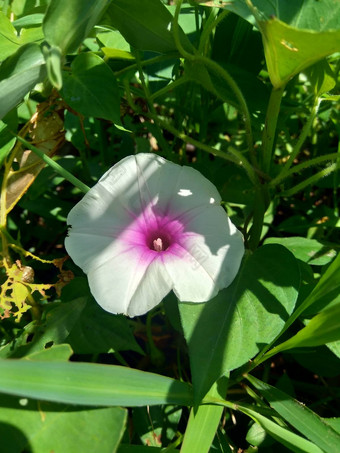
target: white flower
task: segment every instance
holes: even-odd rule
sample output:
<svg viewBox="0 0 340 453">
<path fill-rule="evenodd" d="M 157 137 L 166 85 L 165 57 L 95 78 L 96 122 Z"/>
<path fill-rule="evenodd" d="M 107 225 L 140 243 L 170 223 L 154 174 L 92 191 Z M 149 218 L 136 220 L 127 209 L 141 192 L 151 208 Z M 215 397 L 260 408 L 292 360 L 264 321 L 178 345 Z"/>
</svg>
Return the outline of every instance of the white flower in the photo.
<svg viewBox="0 0 340 453">
<path fill-rule="evenodd" d="M 71 227 L 64 245 L 72 259 L 87 274 L 91 292 L 100 306 L 111 313 L 123 313 L 131 317 L 144 314 L 158 304 L 172 289 L 180 301 L 206 302 L 217 294 L 219 290 L 228 286 L 237 274 L 244 251 L 242 235 L 231 222 L 220 204 L 221 198 L 215 186 L 197 171 L 190 167 L 177 165 L 154 154 L 139 154 L 124 158 L 103 175 L 99 181 L 69 213 L 67 221 Z"/>
</svg>

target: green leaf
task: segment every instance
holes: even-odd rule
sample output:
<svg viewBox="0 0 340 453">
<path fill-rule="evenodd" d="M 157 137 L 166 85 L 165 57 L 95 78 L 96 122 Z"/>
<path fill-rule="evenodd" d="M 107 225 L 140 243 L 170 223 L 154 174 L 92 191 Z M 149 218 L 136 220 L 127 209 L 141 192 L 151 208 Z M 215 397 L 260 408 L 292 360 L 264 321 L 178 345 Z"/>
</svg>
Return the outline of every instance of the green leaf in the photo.
<svg viewBox="0 0 340 453">
<path fill-rule="evenodd" d="M 279 334 L 293 309 L 297 298 L 300 278 L 297 261 L 289 251 L 280 245 L 267 245 L 256 250 L 254 254 L 247 257 L 232 285 L 222 291 L 213 299 L 205 304 L 192 304 L 180 303 L 179 308 L 185 337 L 188 345 L 196 402 L 200 400 L 215 381 L 228 371 L 237 368 L 244 364 Z"/>
<path fill-rule="evenodd" d="M 340 444 L 340 436 L 327 422 L 305 406 L 285 393 L 259 380 L 252 376 L 248 375 L 247 378 L 252 385 L 260 392 L 269 403 L 271 407 L 275 410 L 288 422 L 296 429 L 322 449 L 329 452 L 336 451 Z"/>
<path fill-rule="evenodd" d="M 93 406 L 137 406 L 162 404 L 192 405 L 192 393 L 191 388 L 188 384 L 163 376 L 124 367 L 89 363 L 69 362 L 37 362 L 14 359 L 0 360 L 0 392 L 24 397 L 64 403 Z"/>
<path fill-rule="evenodd" d="M 76 51 L 78 47 L 88 35 L 103 13 L 108 3 L 108 0 L 99 0 L 95 1 L 89 0 L 52 0 L 50 3 L 43 21 L 43 29 L 46 40 L 50 46 L 59 48 L 62 55 Z"/>
<path fill-rule="evenodd" d="M 252 418 L 256 422 L 269 434 L 275 439 L 283 445 L 287 447 L 290 451 L 298 453 L 324 453 L 324 451 L 314 444 L 289 430 L 279 425 L 270 419 L 257 412 L 257 410 L 239 405 L 238 408 L 245 414 Z"/>
<path fill-rule="evenodd" d="M 7 453 L 13 453 L 27 451 L 31 451 L 35 453 L 44 453 L 48 452 L 61 453 L 88 452 L 91 445 L 91 453 L 112 453 L 118 446 L 125 427 L 128 410 L 114 407 L 108 408 L 83 408 L 68 406 L 47 402 L 42 402 L 0 394 L 0 423 L 1 449 Z"/>
<path fill-rule="evenodd" d="M 17 52 L 3 62 L 0 68 L 0 119 L 4 116 L 21 101 L 24 96 L 39 82 L 43 81 L 46 74 L 46 70 L 43 55 L 38 45 L 31 43 L 20 47 Z"/>
<path fill-rule="evenodd" d="M 302 314 L 309 307 L 313 310 L 315 306 L 320 310 L 330 301 L 335 299 L 339 294 L 340 290 L 340 255 L 339 253 L 321 277 L 319 281 L 312 291 L 304 301 L 299 307 L 297 311 L 298 315 Z"/>
<path fill-rule="evenodd" d="M 67 285 L 67 294 L 64 290 L 62 294 L 63 299 L 72 300 L 72 295 L 77 301 L 76 294 L 82 294 L 87 299 L 80 314 L 76 319 L 69 334 L 63 341 L 70 343 L 74 352 L 79 354 L 100 353 L 125 350 L 135 351 L 141 354 L 144 354 L 134 337 L 127 318 L 122 315 L 113 315 L 103 310 L 94 300 L 89 290 L 87 282 L 85 278 L 77 278 Z"/>
<path fill-rule="evenodd" d="M 70 302 L 64 303 L 57 303 L 47 311 L 46 319 L 38 329 L 33 341 L 33 342 L 27 344 L 24 348 L 29 350 L 31 353 L 43 350 L 48 343 L 59 344 L 64 343 L 69 334 L 84 308 L 86 303 L 86 297 L 79 297 Z"/>
<path fill-rule="evenodd" d="M 278 0 L 271 4 L 263 0 L 258 0 L 252 10 L 262 35 L 267 66 L 271 82 L 276 89 L 283 86 L 295 75 L 325 57 L 340 50 L 340 15 L 335 13 L 340 11 L 339 4 L 336 0 L 327 0 L 319 2 L 309 1 L 296 3 L 294 9 L 298 9 L 298 14 L 294 14 L 286 1 Z M 329 8 L 325 8 L 327 2 Z"/>
<path fill-rule="evenodd" d="M 61 67 L 62 65 L 62 57 L 60 49 L 57 47 L 53 46 L 48 48 L 43 47 L 48 77 L 51 83 L 57 90 L 61 89 L 63 84 Z"/>
<path fill-rule="evenodd" d="M 62 90 L 62 94 L 68 104 L 75 110 L 86 116 L 103 118 L 111 121 L 120 124 L 120 98 L 116 79 L 112 71 L 102 59 L 96 55 L 90 52 L 88 53 L 83 53 L 76 57 L 71 66 L 73 72 L 64 78 L 64 85 Z"/>
<path fill-rule="evenodd" d="M 279 352 L 289 349 L 300 347 L 309 347 L 322 345 L 340 340 L 340 303 L 327 308 L 313 318 L 308 322 L 307 326 L 302 329 L 295 335 L 288 340 L 273 348 L 268 354 L 269 357 Z"/>
<path fill-rule="evenodd" d="M 190 453 L 194 452 L 207 453 L 209 452 L 217 430 L 223 411 L 223 406 L 213 405 L 201 405 L 191 409 L 189 418 L 184 437 L 181 449 L 181 453 Z M 217 396 L 223 397 L 226 392 L 229 379 L 223 378 L 214 384 L 208 395 L 212 397 Z"/>
<path fill-rule="evenodd" d="M 172 27 L 173 16 L 162 3 L 160 0 L 114 0 L 110 5 L 107 11 L 110 21 L 110 25 L 119 30 L 126 40 L 134 47 L 140 50 L 147 50 L 162 53 L 176 52 L 177 51 L 173 36 Z M 185 49 L 190 51 L 192 47 L 187 37 L 181 29 L 180 34 L 181 44 Z"/>
<path fill-rule="evenodd" d="M 66 361 L 69 359 L 73 352 L 69 344 L 61 344 L 60 345 L 56 345 L 48 348 L 41 351 L 31 353 L 26 355 L 23 359 L 24 360 L 48 361 Z"/>
<path fill-rule="evenodd" d="M 0 11 L 0 62 L 8 57 L 15 52 L 18 48 L 20 44 L 20 40 L 17 36 L 16 30 L 13 25 L 11 21 Z"/>
<path fill-rule="evenodd" d="M 311 265 L 324 265 L 329 263 L 333 260 L 340 248 L 338 244 L 329 244 L 318 240 L 300 237 L 276 238 L 272 237 L 265 240 L 265 244 L 272 244 L 274 243 L 282 245 L 292 252 L 296 258 Z"/>
<path fill-rule="evenodd" d="M 320 96 L 325 93 L 331 90 L 335 87 L 336 83 L 336 78 L 330 66 L 326 60 L 323 60 L 306 69 L 305 72 L 310 81 L 314 91 L 315 96 Z"/>
</svg>

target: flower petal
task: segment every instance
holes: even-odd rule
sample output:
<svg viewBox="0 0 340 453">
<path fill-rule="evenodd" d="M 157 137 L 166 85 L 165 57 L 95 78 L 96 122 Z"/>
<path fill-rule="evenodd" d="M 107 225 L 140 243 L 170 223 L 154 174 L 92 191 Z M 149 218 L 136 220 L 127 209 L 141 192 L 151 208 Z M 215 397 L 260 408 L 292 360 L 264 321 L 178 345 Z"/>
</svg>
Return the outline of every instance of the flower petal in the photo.
<svg viewBox="0 0 340 453">
<path fill-rule="evenodd" d="M 107 311 L 111 313 L 122 313 L 132 317 L 144 314 L 160 303 L 165 296 L 169 293 L 172 288 L 172 283 L 170 278 L 165 270 L 160 264 L 158 257 L 150 256 L 136 257 L 133 251 L 130 250 L 113 257 L 107 262 L 96 268 L 92 268 L 88 274 L 89 283 L 91 292 L 100 306 Z"/>
<path fill-rule="evenodd" d="M 180 300 L 203 302 L 215 296 L 220 289 L 229 285 L 237 273 L 244 250 L 242 236 L 230 221 L 220 205 L 220 197 L 215 186 L 197 171 L 189 167 L 182 167 L 153 154 L 138 154 L 124 159 L 110 169 L 71 211 L 67 220 L 71 228 L 65 242 L 66 249 L 75 262 L 87 273 L 92 294 L 103 308 L 112 313 L 124 313 L 130 316 L 141 315 L 156 306 L 172 288 Z"/>
<path fill-rule="evenodd" d="M 237 274 L 244 251 L 242 235 L 230 221 L 222 207 L 211 205 L 209 209 L 205 208 L 198 208 L 195 212 L 195 217 L 190 212 L 190 217 L 185 225 L 186 232 L 182 234 L 178 249 L 171 255 L 166 255 L 165 266 L 167 271 L 174 283 L 174 292 L 180 301 L 203 302 L 208 301 L 217 294 L 219 290 L 229 286 Z M 180 255 L 180 260 L 176 257 Z"/>
</svg>

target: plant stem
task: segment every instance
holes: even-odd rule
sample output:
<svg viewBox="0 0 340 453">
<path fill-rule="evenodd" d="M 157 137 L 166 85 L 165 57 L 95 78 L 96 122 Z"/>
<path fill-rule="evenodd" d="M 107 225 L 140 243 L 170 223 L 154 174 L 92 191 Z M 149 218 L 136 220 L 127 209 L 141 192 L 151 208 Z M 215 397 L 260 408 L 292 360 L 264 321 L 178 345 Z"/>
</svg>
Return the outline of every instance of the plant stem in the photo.
<svg viewBox="0 0 340 453">
<path fill-rule="evenodd" d="M 152 101 L 150 92 L 146 83 L 141 63 L 139 51 L 136 51 L 136 58 L 139 76 L 142 86 L 147 103 L 150 111 L 154 117 L 154 123 L 156 127 L 158 132 L 157 137 L 162 149 L 168 154 L 170 154 L 170 150 L 168 144 L 164 138 L 163 133 L 158 120 L 158 116 Z"/>
<path fill-rule="evenodd" d="M 254 185 L 258 185 L 258 178 L 255 171 L 252 166 L 247 159 L 243 154 L 235 149 L 231 146 L 228 147 L 228 151 L 232 157 L 228 156 L 228 154 L 224 152 L 205 144 L 201 143 L 200 141 L 196 140 L 181 132 L 166 122 L 158 118 L 159 122 L 161 126 L 186 143 L 189 143 L 202 150 L 242 166 L 246 172 L 249 178 Z M 153 119 L 154 119 L 154 115 L 147 115 Z"/>
<path fill-rule="evenodd" d="M 301 133 L 292 151 L 279 176 L 282 176 L 283 178 L 290 168 L 300 151 L 303 144 L 307 137 L 309 133 L 315 117 L 316 117 L 321 102 L 321 98 L 315 98 L 312 110 L 307 121 L 304 125 Z"/>
<path fill-rule="evenodd" d="M 269 186 L 271 187 L 275 187 L 285 179 L 292 175 L 296 173 L 300 173 L 301 171 L 314 165 L 315 165 L 328 161 L 337 159 L 339 155 L 338 153 L 332 153 L 321 156 L 320 156 L 297 165 L 285 172 L 281 172 L 278 176 L 271 181 L 270 180 Z"/>
<path fill-rule="evenodd" d="M 170 53 L 168 54 L 159 56 L 145 60 L 141 61 L 141 63 L 140 63 L 142 67 L 154 64 L 160 62 L 169 60 L 174 58 L 178 58 L 178 53 Z M 128 66 L 121 70 L 117 71 L 114 73 L 117 78 L 123 76 L 123 75 L 132 71 L 136 71 L 138 68 L 137 62 Z"/>
<path fill-rule="evenodd" d="M 184 83 L 186 83 L 190 81 L 190 79 L 184 76 L 181 76 L 180 78 L 170 83 L 166 86 L 163 88 L 152 94 L 150 94 L 150 98 L 149 96 L 150 101 L 154 101 L 157 97 L 159 97 L 176 88 Z"/>
<path fill-rule="evenodd" d="M 272 89 L 270 97 L 266 114 L 265 126 L 263 131 L 262 142 L 262 169 L 265 173 L 269 173 L 272 157 L 276 130 L 277 124 L 281 101 L 284 90 L 284 86 Z"/>
<path fill-rule="evenodd" d="M 339 162 L 336 162 L 329 166 L 300 183 L 293 187 L 292 188 L 280 193 L 280 196 L 285 197 L 289 197 L 302 190 L 309 185 L 311 185 L 320 179 L 326 176 L 335 170 L 339 168 Z"/>
<path fill-rule="evenodd" d="M 28 148 L 36 154 L 48 165 L 59 174 L 63 177 L 70 182 L 81 191 L 84 193 L 89 192 L 90 188 L 79 180 L 55 161 L 48 156 L 39 149 L 21 137 L 16 134 L 16 138 L 21 142 Z"/>
</svg>

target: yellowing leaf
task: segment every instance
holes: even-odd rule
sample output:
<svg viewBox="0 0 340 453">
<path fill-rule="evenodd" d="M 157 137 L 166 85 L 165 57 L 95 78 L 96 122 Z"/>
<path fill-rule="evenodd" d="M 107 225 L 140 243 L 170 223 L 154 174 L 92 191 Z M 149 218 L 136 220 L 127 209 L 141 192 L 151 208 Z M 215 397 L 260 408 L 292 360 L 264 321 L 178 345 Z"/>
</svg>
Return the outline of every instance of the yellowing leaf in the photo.
<svg viewBox="0 0 340 453">
<path fill-rule="evenodd" d="M 2 284 L 0 292 L 0 317 L 1 319 L 9 317 L 12 314 L 19 321 L 22 315 L 31 308 L 31 304 L 26 302 L 31 298 L 31 294 L 37 291 L 41 294 L 43 298 L 46 298 L 45 291 L 53 287 L 53 284 L 36 284 L 32 282 L 32 277 L 31 268 L 27 266 L 22 266 L 19 260 L 16 263 L 9 267 L 5 264 L 8 279 Z"/>
<path fill-rule="evenodd" d="M 27 126 L 25 126 L 20 135 L 24 135 L 29 134 L 33 144 L 49 156 L 53 156 L 64 142 L 63 119 L 62 117 L 64 108 L 61 104 L 52 105 L 47 101 L 38 106 L 37 112 L 33 116 Z M 30 150 L 27 150 L 21 143 L 17 143 L 11 155 L 11 160 L 4 177 L 6 182 L 6 214 L 8 214 L 28 189 L 38 174 L 44 166 L 44 162 Z M 18 168 L 14 168 L 15 164 Z"/>
</svg>

